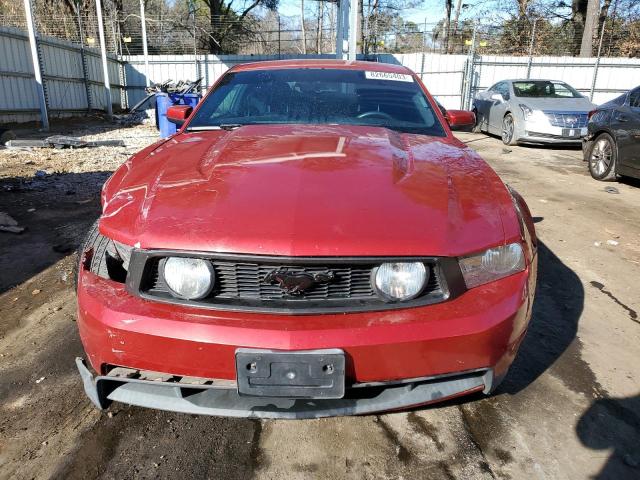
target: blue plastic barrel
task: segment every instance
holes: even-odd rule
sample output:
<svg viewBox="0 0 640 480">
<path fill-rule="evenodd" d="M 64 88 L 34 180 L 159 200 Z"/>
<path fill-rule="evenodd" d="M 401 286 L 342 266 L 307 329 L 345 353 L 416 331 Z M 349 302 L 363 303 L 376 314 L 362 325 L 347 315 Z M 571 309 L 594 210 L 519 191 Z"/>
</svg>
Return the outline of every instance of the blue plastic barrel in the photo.
<svg viewBox="0 0 640 480">
<path fill-rule="evenodd" d="M 188 105 L 194 108 L 196 107 L 201 98 L 199 93 L 194 93 L 180 94 L 176 93 L 156 93 L 156 125 L 160 132 L 160 137 L 165 138 L 175 133 L 177 129 L 175 124 L 168 121 L 166 113 L 169 107 L 175 105 Z"/>
<path fill-rule="evenodd" d="M 156 125 L 160 132 L 160 138 L 166 138 L 176 132 L 176 125 L 168 121 L 167 116 L 167 109 L 174 104 L 168 93 L 156 93 Z"/>
</svg>

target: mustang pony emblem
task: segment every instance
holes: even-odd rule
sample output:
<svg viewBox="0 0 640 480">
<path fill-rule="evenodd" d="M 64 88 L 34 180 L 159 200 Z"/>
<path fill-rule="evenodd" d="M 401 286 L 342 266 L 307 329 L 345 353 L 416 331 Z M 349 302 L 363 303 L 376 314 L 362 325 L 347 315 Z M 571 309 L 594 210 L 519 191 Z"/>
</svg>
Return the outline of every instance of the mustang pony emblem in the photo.
<svg viewBox="0 0 640 480">
<path fill-rule="evenodd" d="M 280 269 L 275 269 L 267 274 L 262 283 L 269 284 L 278 284 L 287 294 L 298 295 L 320 283 L 327 283 L 331 281 L 335 278 L 335 274 L 330 271 L 326 273 L 317 273 L 297 272 Z"/>
</svg>

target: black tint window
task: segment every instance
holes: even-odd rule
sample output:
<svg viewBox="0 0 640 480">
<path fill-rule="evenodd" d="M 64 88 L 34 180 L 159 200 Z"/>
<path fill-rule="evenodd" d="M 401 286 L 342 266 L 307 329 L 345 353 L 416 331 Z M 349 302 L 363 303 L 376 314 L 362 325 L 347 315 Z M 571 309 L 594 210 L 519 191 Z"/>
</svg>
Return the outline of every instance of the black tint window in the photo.
<svg viewBox="0 0 640 480">
<path fill-rule="evenodd" d="M 213 127 L 228 124 L 238 125 L 257 124 L 340 124 L 380 126 L 404 132 L 441 136 L 445 133 L 424 93 L 411 75 L 391 74 L 353 70 L 308 68 L 303 69 L 255 70 L 227 74 L 198 111 L 189 125 L 189 129 Z"/>
<path fill-rule="evenodd" d="M 529 81 L 521 81 L 513 83 L 513 87 L 516 97 L 522 97 L 547 98 L 581 98 L 582 95 L 566 83 L 553 81 L 535 80 Z"/>
</svg>

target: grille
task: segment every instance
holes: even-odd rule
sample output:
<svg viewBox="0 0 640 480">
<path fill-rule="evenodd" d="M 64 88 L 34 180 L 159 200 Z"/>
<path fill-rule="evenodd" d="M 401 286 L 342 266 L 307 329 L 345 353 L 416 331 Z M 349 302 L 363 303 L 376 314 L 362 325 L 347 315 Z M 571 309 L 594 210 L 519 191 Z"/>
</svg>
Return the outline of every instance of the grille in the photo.
<svg viewBox="0 0 640 480">
<path fill-rule="evenodd" d="M 588 122 L 588 114 L 586 113 L 556 112 L 544 112 L 552 126 L 566 128 L 582 128 L 587 126 Z"/>
<path fill-rule="evenodd" d="M 219 307 L 229 307 L 234 310 L 299 310 L 310 309 L 314 311 L 346 311 L 351 308 L 367 310 L 387 305 L 374 291 L 370 280 L 373 271 L 384 259 L 374 263 L 358 264 L 343 263 L 311 264 L 246 261 L 233 261 L 222 259 L 209 259 L 216 275 L 215 287 L 207 297 L 199 300 L 181 301 L 173 296 L 160 273 L 161 257 L 148 258 L 140 280 L 139 291 L 143 296 L 202 306 Z M 276 284 L 271 285 L 264 282 L 265 277 L 274 269 L 313 274 L 334 272 L 334 279 L 326 283 L 320 283 L 296 296 L 288 294 Z M 444 300 L 446 296 L 441 280 L 440 270 L 436 262 L 424 261 L 429 269 L 429 280 L 420 296 L 416 300 L 423 304 Z"/>
</svg>

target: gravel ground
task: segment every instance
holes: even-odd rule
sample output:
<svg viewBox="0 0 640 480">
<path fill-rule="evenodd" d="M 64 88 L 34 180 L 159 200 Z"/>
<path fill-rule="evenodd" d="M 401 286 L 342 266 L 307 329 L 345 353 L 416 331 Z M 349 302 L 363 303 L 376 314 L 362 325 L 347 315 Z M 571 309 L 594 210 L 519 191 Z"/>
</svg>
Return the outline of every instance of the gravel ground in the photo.
<svg viewBox="0 0 640 480">
<path fill-rule="evenodd" d="M 73 150 L 0 151 L 0 210 L 10 214 L 27 230 L 19 236 L 0 232 L 0 478 L 24 479 L 39 478 L 260 478 L 414 478 L 473 479 L 640 478 L 640 333 L 638 280 L 640 272 L 640 182 L 603 184 L 589 178 L 579 150 L 503 146 L 498 139 L 474 134 L 460 134 L 530 203 L 541 241 L 539 283 L 531 328 L 508 378 L 495 395 L 486 399 L 479 395 L 415 411 L 382 415 L 305 421 L 256 421 L 191 416 L 116 405 L 101 414 L 85 398 L 72 358 L 83 354 L 75 324 L 75 296 L 72 283 L 73 253 L 85 231 L 99 213 L 99 190 L 109 173 L 132 153 L 155 140 L 156 131 L 147 126 L 119 127 L 88 122 L 58 126 L 58 132 L 94 139 L 124 138 L 126 147 Z M 605 192 L 606 186 L 614 186 L 619 194 Z"/>
</svg>

